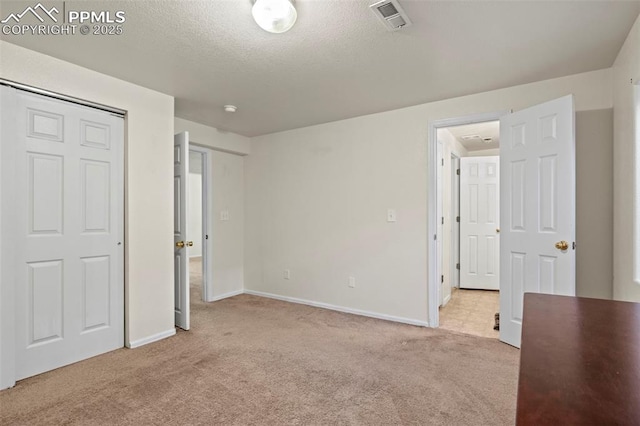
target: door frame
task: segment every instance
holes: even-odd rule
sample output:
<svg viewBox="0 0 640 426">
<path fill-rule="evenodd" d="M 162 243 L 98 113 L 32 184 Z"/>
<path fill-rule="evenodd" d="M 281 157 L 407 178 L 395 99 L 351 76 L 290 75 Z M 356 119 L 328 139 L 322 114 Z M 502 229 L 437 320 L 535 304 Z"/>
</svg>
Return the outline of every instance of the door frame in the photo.
<svg viewBox="0 0 640 426">
<path fill-rule="evenodd" d="M 211 149 L 205 146 L 196 143 L 189 140 L 189 151 L 200 153 L 202 156 L 202 231 L 201 239 L 202 243 L 202 272 L 203 276 L 202 285 L 202 300 L 207 303 L 212 301 L 214 292 L 212 276 L 212 263 L 213 259 L 212 240 L 213 221 L 210 214 L 213 210 L 212 206 L 213 196 L 212 192 L 213 187 L 211 162 L 212 160 Z"/>
<path fill-rule="evenodd" d="M 456 217 L 459 217 L 460 213 L 460 175 L 455 171 L 460 169 L 460 157 L 456 154 L 452 152 L 450 158 L 451 166 L 451 193 L 452 207 L 450 220 L 452 225 L 451 228 L 450 262 L 450 272 L 451 270 L 450 285 L 451 288 L 460 288 L 460 278 L 459 269 L 456 268 L 456 264 L 459 264 L 460 254 L 460 222 L 456 221 Z M 452 279 L 457 275 L 457 280 Z"/>
<path fill-rule="evenodd" d="M 444 230 L 444 223 L 440 218 L 444 219 L 443 198 L 444 200 L 443 187 L 443 175 L 440 171 L 444 165 L 444 159 L 443 155 L 444 151 L 444 143 L 436 139 L 436 165 L 438 172 L 436 175 L 436 208 L 435 212 L 436 222 L 436 235 L 440 235 Z M 443 275 L 444 271 L 443 270 L 444 240 L 437 238 L 435 241 L 437 269 L 440 271 L 438 275 L 440 278 L 438 286 L 438 292 L 437 297 L 438 303 L 438 307 L 445 305 L 442 288 L 444 284 Z"/>
<path fill-rule="evenodd" d="M 438 265 L 438 255 L 437 248 L 438 242 L 443 236 L 438 233 L 437 219 L 438 197 L 437 187 L 438 175 L 441 169 L 438 165 L 437 146 L 437 133 L 438 129 L 456 126 L 492 121 L 498 121 L 505 115 L 509 114 L 512 110 L 500 111 L 462 116 L 431 121 L 428 125 L 428 145 L 427 150 L 428 154 L 427 219 L 428 259 L 427 290 L 428 327 L 435 328 L 439 327 L 439 302 L 440 282 L 439 278 L 442 274 L 441 265 Z"/>
<path fill-rule="evenodd" d="M 640 74 L 631 79 L 632 91 L 632 115 L 631 119 L 633 131 L 632 138 L 635 138 L 634 144 L 634 156 L 633 160 L 634 180 L 633 179 L 634 194 L 637 194 L 640 189 Z M 636 285 L 640 285 L 640 197 L 635 196 L 633 203 L 633 245 L 633 281 Z"/>
<path fill-rule="evenodd" d="M 121 256 L 119 260 L 121 264 L 123 292 L 123 336 L 122 347 L 127 347 L 128 335 L 128 278 L 126 273 L 128 233 L 127 209 L 126 198 L 128 190 L 127 168 L 128 156 L 128 111 L 118 108 L 24 84 L 0 78 L 0 87 L 4 86 L 29 93 L 101 111 L 122 117 L 123 121 L 123 140 L 119 157 L 119 180 L 118 187 L 122 189 L 120 209 L 122 213 L 121 231 L 122 240 Z M 6 389 L 14 387 L 16 383 L 15 360 L 16 345 L 14 328 L 15 320 L 15 281 L 1 279 L 6 272 L 2 270 L 3 256 L 2 246 L 6 244 L 2 236 L 1 216 L 8 214 L 8 203 L 0 203 L 0 344 L 0 391 Z M 0 110 L 6 105 L 7 100 L 0 100 Z M 2 171 L 3 164 L 0 149 L 0 176 Z M 15 123 L 10 123 L 8 129 L 15 129 Z M 0 187 L 0 201 L 2 200 L 1 185 Z"/>
</svg>

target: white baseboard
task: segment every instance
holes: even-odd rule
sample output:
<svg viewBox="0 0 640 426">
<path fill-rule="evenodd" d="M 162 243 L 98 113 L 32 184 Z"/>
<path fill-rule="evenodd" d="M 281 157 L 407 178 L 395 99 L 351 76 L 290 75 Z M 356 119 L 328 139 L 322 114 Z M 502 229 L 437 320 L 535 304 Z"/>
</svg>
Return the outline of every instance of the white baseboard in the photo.
<svg viewBox="0 0 640 426">
<path fill-rule="evenodd" d="M 429 327 L 429 323 L 425 321 L 421 321 L 407 318 L 384 314 L 361 310 L 319 302 L 257 291 L 244 289 L 226 293 L 213 298 L 210 302 L 213 302 L 242 294 L 246 294 L 273 299 L 316 307 L 346 313 L 358 315 L 416 326 Z M 130 342 L 127 347 L 133 349 L 170 337 L 176 334 L 175 328 L 163 332 Z"/>
<path fill-rule="evenodd" d="M 401 317 L 350 308 L 302 299 L 284 296 L 268 293 L 245 289 L 243 293 L 247 294 L 295 303 L 347 313 L 385 320 L 417 326 L 429 327 L 428 322 Z"/>
<path fill-rule="evenodd" d="M 172 336 L 176 334 L 175 328 L 161 332 L 154 335 L 150 336 L 130 342 L 127 347 L 132 349 L 146 345 Z"/>
<path fill-rule="evenodd" d="M 226 293 L 214 297 L 210 300 L 206 302 L 213 302 L 217 301 L 231 297 L 239 295 L 244 293 L 244 290 L 236 290 L 238 291 L 234 291 Z"/>
<path fill-rule="evenodd" d="M 450 300 L 451 298 L 451 294 L 450 294 L 444 298 L 442 306 L 444 307 Z"/>
</svg>

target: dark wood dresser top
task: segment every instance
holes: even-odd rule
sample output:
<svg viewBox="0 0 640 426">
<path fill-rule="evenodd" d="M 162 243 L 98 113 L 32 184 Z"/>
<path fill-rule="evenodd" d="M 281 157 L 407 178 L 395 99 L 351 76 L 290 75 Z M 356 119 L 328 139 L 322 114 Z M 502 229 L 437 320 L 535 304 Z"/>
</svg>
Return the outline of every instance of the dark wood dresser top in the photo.
<svg viewBox="0 0 640 426">
<path fill-rule="evenodd" d="M 524 308 L 516 423 L 522 425 L 640 425 L 640 304 L 605 300 L 527 293 L 524 297 Z"/>
</svg>

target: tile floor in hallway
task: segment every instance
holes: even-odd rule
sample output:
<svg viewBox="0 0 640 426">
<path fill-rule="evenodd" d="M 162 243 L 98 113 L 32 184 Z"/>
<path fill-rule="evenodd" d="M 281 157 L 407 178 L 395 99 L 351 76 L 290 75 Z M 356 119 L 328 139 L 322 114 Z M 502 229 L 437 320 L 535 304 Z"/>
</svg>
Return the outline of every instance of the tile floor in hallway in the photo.
<svg viewBox="0 0 640 426">
<path fill-rule="evenodd" d="M 452 297 L 445 307 L 440 308 L 440 328 L 483 337 L 498 338 L 500 332 L 493 330 L 495 313 L 499 312 L 499 292 L 488 290 L 474 290 L 458 289 L 454 288 L 452 292 Z"/>
</svg>

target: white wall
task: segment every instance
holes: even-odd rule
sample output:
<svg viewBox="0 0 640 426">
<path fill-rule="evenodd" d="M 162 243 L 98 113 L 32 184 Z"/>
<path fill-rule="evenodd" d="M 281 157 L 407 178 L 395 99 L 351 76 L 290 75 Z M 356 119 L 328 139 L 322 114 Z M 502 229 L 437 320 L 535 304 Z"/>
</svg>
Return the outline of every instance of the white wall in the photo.
<svg viewBox="0 0 640 426">
<path fill-rule="evenodd" d="M 173 249 L 173 113 L 174 105 L 172 97 L 89 70 L 0 40 L 0 76 L 6 79 L 126 110 L 125 169 L 126 206 L 125 215 L 125 343 L 135 345 L 148 339 L 174 332 Z"/>
<path fill-rule="evenodd" d="M 638 231 L 640 223 L 634 224 L 634 200 L 640 200 L 639 188 L 635 183 L 640 173 L 640 168 L 637 164 L 640 143 L 635 132 L 640 123 L 636 123 L 634 104 L 634 87 L 631 83 L 632 78 L 636 85 L 640 80 L 640 16 L 635 23 L 616 59 L 613 68 L 614 130 L 614 162 L 615 166 L 614 179 L 614 299 L 640 302 L 640 285 L 634 281 L 634 269 L 640 265 L 640 246 L 638 246 Z M 640 278 L 636 272 L 636 280 Z"/>
<path fill-rule="evenodd" d="M 427 321 L 427 186 L 428 172 L 427 161 L 428 123 L 433 120 L 512 109 L 516 110 L 573 93 L 578 111 L 612 108 L 611 70 L 602 70 L 427 104 L 300 129 L 252 138 L 251 155 L 245 158 L 246 204 L 245 289 L 319 302 L 423 323 Z M 398 219 L 396 223 L 386 223 L 386 208 L 396 208 Z M 356 288 L 348 288 L 348 276 L 356 277 Z M 283 280 L 283 269 L 291 269 L 291 280 Z"/>
<path fill-rule="evenodd" d="M 576 241 L 577 245 L 576 256 L 576 296 L 611 299 L 613 295 L 613 142 L 613 109 L 581 111 L 576 114 L 576 137 L 580 147 L 576 151 Z"/>
<path fill-rule="evenodd" d="M 245 213 L 244 200 L 244 157 L 219 151 L 212 151 L 211 164 L 213 175 L 213 234 L 212 238 L 213 276 L 213 298 L 218 298 L 244 290 L 244 217 Z M 224 210 L 229 211 L 229 220 L 222 221 L 219 214 Z"/>
<path fill-rule="evenodd" d="M 175 132 L 189 131 L 190 143 L 210 148 L 208 166 L 212 173 L 212 181 L 209 187 L 210 215 L 208 219 L 210 226 L 210 237 L 207 242 L 209 250 L 212 269 L 207 284 L 208 301 L 241 292 L 244 288 L 244 228 L 245 224 L 244 211 L 244 155 L 249 152 L 249 138 L 228 132 L 221 132 L 214 128 L 177 118 L 175 118 Z M 221 211 L 229 211 L 229 220 L 221 220 Z"/>
<path fill-rule="evenodd" d="M 189 216 L 187 229 L 188 239 L 193 242 L 193 246 L 189 248 L 189 256 L 190 258 L 202 256 L 202 173 L 193 173 L 189 172 L 189 201 L 188 212 Z"/>
</svg>

